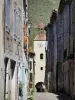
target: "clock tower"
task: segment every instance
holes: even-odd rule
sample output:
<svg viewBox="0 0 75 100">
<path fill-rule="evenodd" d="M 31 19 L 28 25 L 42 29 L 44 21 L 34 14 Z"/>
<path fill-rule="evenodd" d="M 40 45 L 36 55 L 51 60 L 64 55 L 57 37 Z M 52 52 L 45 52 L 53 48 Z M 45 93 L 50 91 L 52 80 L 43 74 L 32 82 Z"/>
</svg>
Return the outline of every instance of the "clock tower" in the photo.
<svg viewBox="0 0 75 100">
<path fill-rule="evenodd" d="M 34 40 L 34 45 L 35 59 L 35 85 L 41 82 L 44 83 L 45 76 L 45 72 L 46 60 L 46 56 L 45 47 L 46 41 L 46 37 L 44 29 L 44 25 L 41 18 L 40 17 L 40 22 L 38 26 L 38 31 L 36 36 Z"/>
</svg>

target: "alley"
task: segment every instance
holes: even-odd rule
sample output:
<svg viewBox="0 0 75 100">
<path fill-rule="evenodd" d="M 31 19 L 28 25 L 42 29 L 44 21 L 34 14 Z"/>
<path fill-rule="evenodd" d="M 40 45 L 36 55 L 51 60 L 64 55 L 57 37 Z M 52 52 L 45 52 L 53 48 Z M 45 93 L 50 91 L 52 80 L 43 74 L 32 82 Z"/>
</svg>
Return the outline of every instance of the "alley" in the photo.
<svg viewBox="0 0 75 100">
<path fill-rule="evenodd" d="M 71 100 L 71 99 L 62 94 L 61 95 L 57 95 L 52 93 L 35 93 L 34 96 L 34 100 Z"/>
<path fill-rule="evenodd" d="M 75 100 L 75 0 L 0 0 L 0 100 Z"/>
</svg>

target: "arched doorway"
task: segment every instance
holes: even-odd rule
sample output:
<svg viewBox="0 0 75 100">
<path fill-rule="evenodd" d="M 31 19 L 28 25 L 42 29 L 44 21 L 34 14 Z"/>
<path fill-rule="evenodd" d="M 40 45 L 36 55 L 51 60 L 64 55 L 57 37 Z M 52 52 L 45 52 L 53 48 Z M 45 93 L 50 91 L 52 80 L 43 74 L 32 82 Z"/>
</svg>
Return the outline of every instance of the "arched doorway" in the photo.
<svg viewBox="0 0 75 100">
<path fill-rule="evenodd" d="M 39 92 L 44 92 L 45 90 L 45 86 L 43 82 L 39 82 L 37 83 L 36 83 L 35 87 L 38 93 Z"/>
</svg>

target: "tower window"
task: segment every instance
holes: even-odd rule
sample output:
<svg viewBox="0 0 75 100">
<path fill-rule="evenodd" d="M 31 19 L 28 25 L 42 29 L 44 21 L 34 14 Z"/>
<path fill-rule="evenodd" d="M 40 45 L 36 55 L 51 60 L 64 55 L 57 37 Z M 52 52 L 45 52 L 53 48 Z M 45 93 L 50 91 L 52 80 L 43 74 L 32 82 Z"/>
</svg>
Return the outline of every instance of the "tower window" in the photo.
<svg viewBox="0 0 75 100">
<path fill-rule="evenodd" d="M 43 70 L 43 67 L 41 67 L 40 70 Z"/>
<path fill-rule="evenodd" d="M 43 54 L 40 54 L 40 59 L 43 59 Z"/>
</svg>

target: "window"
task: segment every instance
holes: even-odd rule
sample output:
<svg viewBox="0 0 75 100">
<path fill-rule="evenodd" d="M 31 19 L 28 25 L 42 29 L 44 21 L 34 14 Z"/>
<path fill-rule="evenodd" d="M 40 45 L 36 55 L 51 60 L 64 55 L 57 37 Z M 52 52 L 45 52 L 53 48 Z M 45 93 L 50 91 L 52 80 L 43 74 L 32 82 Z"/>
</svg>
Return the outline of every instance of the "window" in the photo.
<svg viewBox="0 0 75 100">
<path fill-rule="evenodd" d="M 19 14 L 18 17 L 18 38 L 21 39 L 21 18 Z"/>
<path fill-rule="evenodd" d="M 16 10 L 14 8 L 14 27 L 13 25 L 14 29 L 14 38 L 16 35 Z"/>
<path fill-rule="evenodd" d="M 14 33 L 16 33 L 16 36 L 20 41 L 22 37 L 21 36 L 21 28 L 22 30 L 21 23 L 21 15 L 20 17 L 21 14 L 20 9 L 16 12 L 14 9 L 14 15 L 15 13 L 14 18 Z"/>
<path fill-rule="evenodd" d="M 32 83 L 32 73 L 30 73 L 30 80 Z"/>
<path fill-rule="evenodd" d="M 15 66 L 16 62 L 12 60 L 11 61 L 11 78 L 13 79 L 15 68 Z"/>
<path fill-rule="evenodd" d="M 43 59 L 43 54 L 40 54 L 40 59 Z"/>
<path fill-rule="evenodd" d="M 32 62 L 30 60 L 30 72 L 32 68 Z"/>
<path fill-rule="evenodd" d="M 5 17 L 6 23 L 5 21 L 6 27 L 6 31 L 9 32 L 10 32 L 10 0 L 6 0 L 6 19 Z"/>
<path fill-rule="evenodd" d="M 41 67 L 40 70 L 43 70 L 43 67 Z"/>
<path fill-rule="evenodd" d="M 26 73 L 26 67 L 25 69 L 25 75 Z"/>
<path fill-rule="evenodd" d="M 18 11 L 16 14 L 16 36 L 18 36 L 18 32 L 19 22 L 18 23 L 19 20 L 18 15 Z"/>
<path fill-rule="evenodd" d="M 67 56 L 67 49 L 65 49 L 64 52 L 64 60 Z"/>
</svg>

